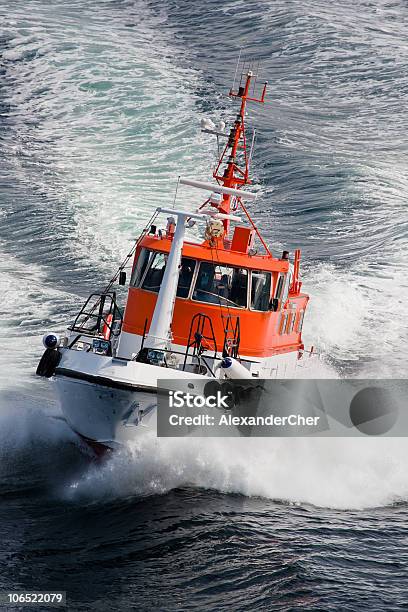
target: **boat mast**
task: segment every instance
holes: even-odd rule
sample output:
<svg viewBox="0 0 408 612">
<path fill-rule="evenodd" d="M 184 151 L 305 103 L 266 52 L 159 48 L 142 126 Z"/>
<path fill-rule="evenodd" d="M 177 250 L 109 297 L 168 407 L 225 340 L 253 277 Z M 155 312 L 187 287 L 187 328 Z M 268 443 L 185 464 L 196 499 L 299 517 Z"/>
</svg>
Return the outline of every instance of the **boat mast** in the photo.
<svg viewBox="0 0 408 612">
<path fill-rule="evenodd" d="M 203 214 L 193 213 L 185 211 L 172 209 L 158 208 L 158 212 L 170 214 L 177 217 L 177 223 L 164 273 L 152 318 L 149 331 L 146 340 L 146 346 L 151 349 L 165 350 L 170 348 L 171 340 L 171 336 L 170 332 L 179 277 L 179 271 L 184 240 L 186 219 L 202 219 L 206 217 Z"/>
<path fill-rule="evenodd" d="M 255 76 L 254 89 L 256 81 L 256 77 L 251 69 L 241 75 L 241 81 L 237 91 L 231 89 L 229 93 L 229 97 L 241 98 L 241 104 L 240 109 L 229 135 L 227 143 L 221 155 L 216 168 L 213 174 L 214 178 L 225 187 L 234 189 L 251 183 L 249 176 L 249 165 L 250 161 L 247 152 L 247 146 L 245 130 L 245 125 L 246 105 L 248 101 L 264 103 L 267 82 L 264 83 L 262 93 L 260 98 L 250 97 L 250 89 L 252 80 Z M 218 207 L 219 211 L 224 214 L 229 214 L 231 207 L 231 195 L 224 194 L 222 203 Z M 243 164 L 240 166 L 238 158 L 240 151 L 243 155 Z M 229 220 L 224 220 L 225 231 L 228 232 Z M 222 173 L 222 167 L 226 162 L 226 167 Z M 245 82 L 242 86 L 242 77 L 245 77 Z"/>
</svg>

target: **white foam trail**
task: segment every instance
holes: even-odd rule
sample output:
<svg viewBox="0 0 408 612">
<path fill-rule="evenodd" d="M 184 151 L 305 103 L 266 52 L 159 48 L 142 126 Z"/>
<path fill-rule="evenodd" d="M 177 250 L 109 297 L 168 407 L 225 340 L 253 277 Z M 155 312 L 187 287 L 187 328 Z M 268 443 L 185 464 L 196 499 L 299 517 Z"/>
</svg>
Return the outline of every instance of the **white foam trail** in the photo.
<svg viewBox="0 0 408 612">
<path fill-rule="evenodd" d="M 64 495 L 74 499 L 101 499 L 139 495 L 162 494 L 176 487 L 189 485 L 231 493 L 239 493 L 249 497 L 255 496 L 341 509 L 356 509 L 388 505 L 408 496 L 408 476 L 405 469 L 408 459 L 408 447 L 403 439 L 240 439 L 235 438 L 211 439 L 157 439 L 154 434 L 148 434 L 125 452 L 117 454 L 103 466 L 94 466 L 81 478 L 65 489 Z"/>
<path fill-rule="evenodd" d="M 346 269 L 340 269 L 335 266 L 327 264 L 317 266 L 305 273 L 305 290 L 312 295 L 304 323 L 304 345 L 317 344 L 325 356 L 337 361 L 337 375 L 365 378 L 405 378 L 408 373 L 405 348 L 408 341 L 408 324 L 404 306 L 408 301 L 408 287 L 404 265 L 396 256 L 377 266 L 373 259 L 360 261 Z M 343 373 L 342 362 L 346 366 L 350 361 L 354 362 L 352 370 L 346 369 Z"/>
<path fill-rule="evenodd" d="M 17 110 L 14 120 L 19 129 L 17 137 L 8 144 L 19 180 L 31 186 L 33 172 L 19 161 L 30 157 L 39 166 L 45 168 L 44 176 L 34 174 L 35 185 L 48 198 L 63 203 L 72 212 L 71 221 L 76 230 L 76 239 L 66 244 L 72 251 L 72 260 L 83 256 L 94 268 L 113 269 L 158 205 L 172 205 L 178 175 L 185 173 L 207 179 L 216 144 L 201 136 L 198 100 L 199 73 L 192 68 L 181 67 L 186 51 L 174 44 L 168 31 L 160 28 L 160 17 L 151 13 L 144 2 L 137 2 L 123 13 L 112 8 L 82 6 L 79 19 L 72 7 L 58 7 L 40 3 L 28 34 L 25 21 L 25 6 L 18 3 L 15 9 L 15 26 L 6 33 L 12 36 L 7 52 L 8 74 L 20 85 L 12 88 L 6 101 Z M 31 49 L 37 54 L 30 62 L 30 71 L 22 63 L 12 64 Z M 180 190 L 180 202 L 191 204 L 184 190 Z M 32 127 L 33 118 L 36 122 L 35 133 Z M 197 206 L 201 203 L 196 193 Z M 38 95 L 39 83 L 42 95 Z"/>
</svg>

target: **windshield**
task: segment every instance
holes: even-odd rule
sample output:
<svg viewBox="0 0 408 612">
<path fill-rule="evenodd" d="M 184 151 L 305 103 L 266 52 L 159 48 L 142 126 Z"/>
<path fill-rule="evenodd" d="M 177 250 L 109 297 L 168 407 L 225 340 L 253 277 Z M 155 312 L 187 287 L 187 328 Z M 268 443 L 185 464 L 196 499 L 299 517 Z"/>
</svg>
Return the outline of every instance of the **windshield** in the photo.
<svg viewBox="0 0 408 612">
<path fill-rule="evenodd" d="M 271 289 L 271 272 L 256 271 L 252 271 L 251 278 L 251 308 L 255 310 L 264 311 L 268 311 L 269 309 Z"/>
<path fill-rule="evenodd" d="M 149 266 L 141 285 L 141 288 L 150 291 L 159 292 L 163 279 L 168 257 L 166 253 L 146 251 L 148 258 Z M 196 263 L 194 259 L 182 257 L 181 261 L 177 293 L 177 297 L 186 298 L 188 297 Z M 147 269 L 145 264 L 144 269 Z M 139 279 L 143 276 L 141 274 Z"/>
<path fill-rule="evenodd" d="M 229 267 L 222 265 L 205 262 L 201 262 L 199 271 L 193 293 L 193 299 L 198 301 L 217 304 L 225 306 L 244 308 L 247 306 L 248 273 L 246 269 Z"/>
</svg>

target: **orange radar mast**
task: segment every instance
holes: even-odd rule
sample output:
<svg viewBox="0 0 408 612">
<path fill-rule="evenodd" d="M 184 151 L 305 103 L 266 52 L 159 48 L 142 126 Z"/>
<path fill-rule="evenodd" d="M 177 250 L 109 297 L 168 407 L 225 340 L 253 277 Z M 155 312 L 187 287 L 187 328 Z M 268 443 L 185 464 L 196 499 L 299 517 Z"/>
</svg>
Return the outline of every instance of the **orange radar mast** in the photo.
<svg viewBox="0 0 408 612">
<path fill-rule="evenodd" d="M 237 90 L 231 89 L 229 93 L 229 97 L 241 98 L 241 104 L 239 112 L 229 134 L 227 142 L 222 152 L 213 175 L 214 178 L 225 187 L 232 188 L 238 188 L 251 183 L 249 176 L 249 167 L 252 150 L 248 156 L 245 128 L 246 105 L 248 101 L 264 103 L 267 82 L 264 82 L 262 92 L 260 98 L 253 97 L 256 83 L 256 76 L 250 68 L 242 72 L 240 83 Z M 224 214 L 229 214 L 231 207 L 231 195 L 224 194 L 222 203 L 218 207 L 219 211 Z M 224 220 L 224 224 L 225 230 L 228 231 L 228 220 Z M 251 84 L 252 86 L 252 97 L 250 96 Z M 226 163 L 223 171 L 221 170 Z"/>
</svg>

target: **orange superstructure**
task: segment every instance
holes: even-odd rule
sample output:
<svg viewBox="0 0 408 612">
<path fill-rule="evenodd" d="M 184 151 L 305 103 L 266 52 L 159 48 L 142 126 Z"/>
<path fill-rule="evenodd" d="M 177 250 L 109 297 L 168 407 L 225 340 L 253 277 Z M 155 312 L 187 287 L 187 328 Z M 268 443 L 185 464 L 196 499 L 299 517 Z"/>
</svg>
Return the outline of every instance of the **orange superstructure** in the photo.
<svg viewBox="0 0 408 612">
<path fill-rule="evenodd" d="M 257 311 L 248 304 L 247 308 L 205 303 L 192 299 L 192 295 L 186 298 L 177 297 L 173 315 L 172 332 L 174 344 L 186 346 L 189 332 L 189 323 L 195 314 L 202 313 L 211 318 L 217 340 L 217 348 L 221 351 L 223 346 L 225 319 L 229 315 L 240 319 L 241 334 L 240 353 L 245 356 L 264 357 L 302 348 L 301 329 L 303 314 L 309 298 L 306 294 L 289 292 L 286 304 L 279 303 L 279 296 L 270 300 L 277 299 L 276 310 L 269 310 Z M 272 278 L 271 297 L 276 295 L 278 278 L 285 278 L 289 271 L 289 261 L 265 256 L 253 256 L 225 249 L 217 249 L 216 257 L 211 246 L 186 243 L 183 249 L 183 257 L 199 262 L 213 262 L 215 258 L 218 263 L 250 271 L 264 271 L 270 273 Z M 134 334 L 142 335 L 148 331 L 148 325 L 153 313 L 158 293 L 137 287 L 130 287 L 122 331 Z M 161 253 L 168 253 L 171 246 L 170 239 L 147 236 L 141 243 L 135 257 L 136 263 L 142 248 Z"/>
</svg>

